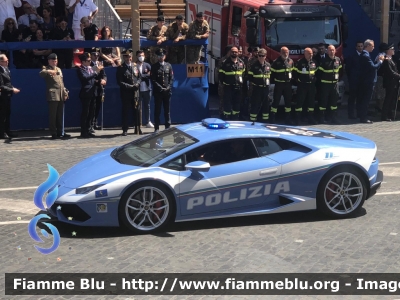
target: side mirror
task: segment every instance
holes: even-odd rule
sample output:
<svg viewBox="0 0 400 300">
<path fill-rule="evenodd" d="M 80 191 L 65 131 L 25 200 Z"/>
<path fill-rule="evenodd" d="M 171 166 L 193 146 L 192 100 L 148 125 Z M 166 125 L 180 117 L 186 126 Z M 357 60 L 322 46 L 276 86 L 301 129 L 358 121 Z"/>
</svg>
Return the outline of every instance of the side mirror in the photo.
<svg viewBox="0 0 400 300">
<path fill-rule="evenodd" d="M 185 168 L 188 170 L 198 172 L 205 172 L 209 171 L 210 167 L 210 165 L 208 162 L 200 161 L 196 161 L 189 163 L 185 165 Z"/>
</svg>

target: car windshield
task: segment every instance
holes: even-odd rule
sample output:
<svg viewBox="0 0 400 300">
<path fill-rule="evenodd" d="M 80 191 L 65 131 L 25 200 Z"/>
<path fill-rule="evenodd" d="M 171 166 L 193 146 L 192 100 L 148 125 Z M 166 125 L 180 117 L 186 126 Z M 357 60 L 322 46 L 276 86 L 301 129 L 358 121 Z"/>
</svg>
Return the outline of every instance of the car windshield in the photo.
<svg viewBox="0 0 400 300">
<path fill-rule="evenodd" d="M 314 18 L 279 18 L 272 20 L 266 20 L 266 40 L 267 46 L 273 47 L 294 45 L 302 47 L 307 46 L 316 45 L 320 43 L 337 46 L 340 44 L 340 37 L 339 26 L 337 17 L 316 17 Z"/>
<path fill-rule="evenodd" d="M 171 128 L 158 133 L 150 135 L 122 146 L 114 150 L 111 155 L 115 160 L 122 164 L 145 167 L 148 167 L 172 154 L 198 142 L 198 140 L 176 128 Z"/>
</svg>

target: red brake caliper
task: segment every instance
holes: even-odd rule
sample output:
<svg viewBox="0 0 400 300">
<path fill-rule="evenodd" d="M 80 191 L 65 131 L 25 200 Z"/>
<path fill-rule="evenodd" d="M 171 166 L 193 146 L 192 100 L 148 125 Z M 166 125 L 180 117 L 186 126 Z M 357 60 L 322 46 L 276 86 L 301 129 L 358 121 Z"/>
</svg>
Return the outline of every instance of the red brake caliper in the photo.
<svg viewBox="0 0 400 300">
<path fill-rule="evenodd" d="M 164 209 L 160 209 L 162 210 L 155 210 L 155 212 L 161 220 L 161 216 Z M 156 202 L 153 206 L 155 207 L 153 208 L 158 208 L 162 206 L 162 201 L 160 201 Z M 157 217 L 153 214 L 153 222 L 158 222 L 158 221 Z M 157 196 L 155 200 L 159 200 L 160 199 L 160 195 L 157 194 Z"/>
</svg>

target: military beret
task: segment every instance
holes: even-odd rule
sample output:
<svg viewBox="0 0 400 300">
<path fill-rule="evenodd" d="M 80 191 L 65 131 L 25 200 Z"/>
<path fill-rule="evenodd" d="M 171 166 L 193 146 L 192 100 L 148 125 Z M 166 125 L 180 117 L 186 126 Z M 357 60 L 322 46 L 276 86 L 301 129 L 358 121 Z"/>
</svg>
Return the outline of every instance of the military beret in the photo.
<svg viewBox="0 0 400 300">
<path fill-rule="evenodd" d="M 203 17 L 203 12 L 198 12 L 196 15 L 196 17 Z"/>
<path fill-rule="evenodd" d="M 158 56 L 162 56 L 166 55 L 166 53 L 164 49 L 161 48 L 159 49 L 154 53 Z"/>
<path fill-rule="evenodd" d="M 182 15 L 177 15 L 175 19 L 178 20 L 183 20 L 184 19 Z"/>
<path fill-rule="evenodd" d="M 81 62 L 88 60 L 90 58 L 90 54 L 85 52 L 86 53 L 81 54 L 79 57 L 79 58 Z"/>
<path fill-rule="evenodd" d="M 125 50 L 124 50 L 120 53 L 123 55 L 128 56 L 132 55 L 132 51 L 133 52 L 131 49 L 127 49 Z"/>
<path fill-rule="evenodd" d="M 57 55 L 55 53 L 51 53 L 47 58 L 49 59 L 47 60 L 53 60 L 57 59 Z"/>
<path fill-rule="evenodd" d="M 161 21 L 165 21 L 165 20 L 164 16 L 158 16 L 157 18 L 157 22 Z"/>
</svg>

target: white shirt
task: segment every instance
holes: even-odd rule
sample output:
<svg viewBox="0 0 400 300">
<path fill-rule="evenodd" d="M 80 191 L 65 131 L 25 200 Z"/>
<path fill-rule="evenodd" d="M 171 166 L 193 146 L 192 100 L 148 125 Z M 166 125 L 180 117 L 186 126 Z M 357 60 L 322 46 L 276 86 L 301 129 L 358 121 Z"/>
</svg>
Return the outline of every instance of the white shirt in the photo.
<svg viewBox="0 0 400 300">
<path fill-rule="evenodd" d="M 33 14 L 24 14 L 18 18 L 18 25 L 24 25 L 29 26 L 29 21 L 31 20 L 35 20 L 40 24 L 44 23 L 43 18 L 39 16 L 39 17 Z M 30 20 L 29 18 L 30 15 Z"/>
<path fill-rule="evenodd" d="M 93 2 L 93 0 L 81 0 L 75 7 L 73 18 L 73 21 L 72 28 L 80 28 L 80 21 L 82 17 L 86 17 L 91 16 L 93 12 L 95 12 L 98 8 Z M 70 0 L 69 7 L 72 7 L 76 2 L 76 0 Z"/>
<path fill-rule="evenodd" d="M 22 4 L 21 0 L 0 0 L 0 24 L 4 24 L 5 20 L 8 18 L 13 18 L 15 21 L 16 23 L 16 17 L 14 7 L 18 8 L 22 6 Z"/>
<path fill-rule="evenodd" d="M 140 90 L 141 92 L 148 91 L 149 91 L 149 89 L 145 81 L 141 81 L 140 86 Z M 143 74 L 143 63 L 137 63 L 140 74 Z"/>
</svg>

